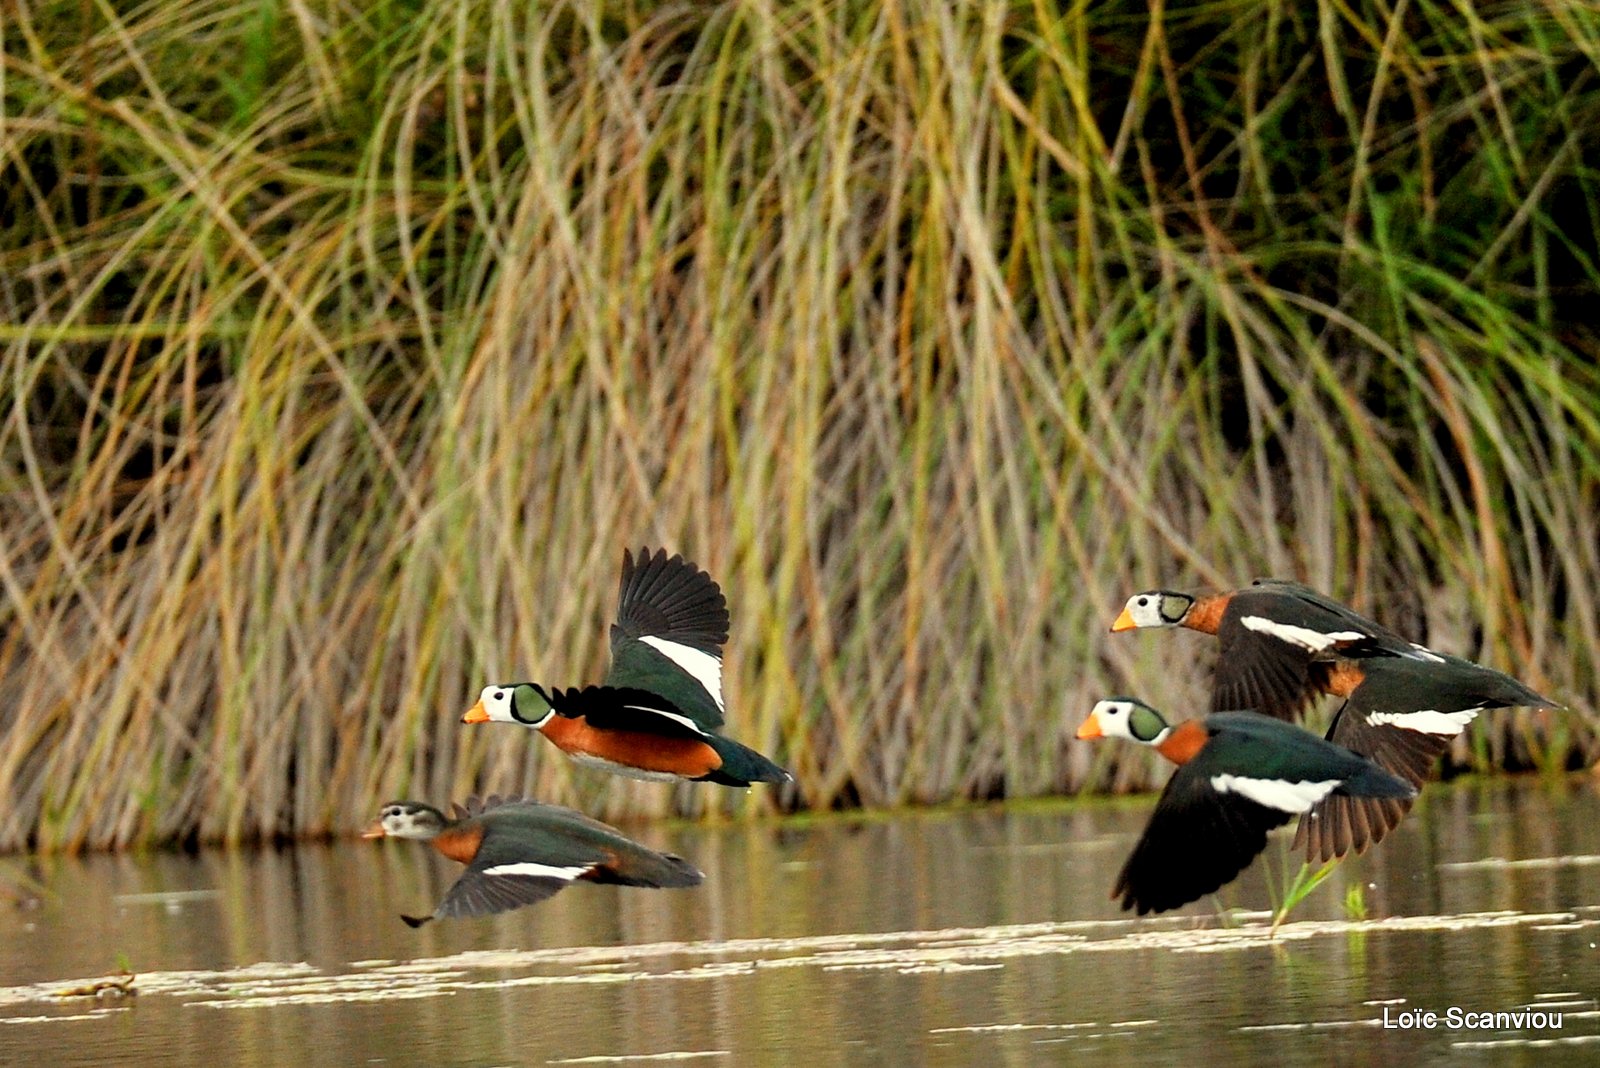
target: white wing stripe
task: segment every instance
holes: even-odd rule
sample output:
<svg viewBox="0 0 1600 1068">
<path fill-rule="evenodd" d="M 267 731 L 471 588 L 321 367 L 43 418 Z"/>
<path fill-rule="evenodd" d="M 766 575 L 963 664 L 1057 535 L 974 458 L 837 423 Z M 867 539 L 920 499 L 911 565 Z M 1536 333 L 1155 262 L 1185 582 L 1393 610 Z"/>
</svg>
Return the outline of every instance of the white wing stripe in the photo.
<svg viewBox="0 0 1600 1068">
<path fill-rule="evenodd" d="M 654 714 L 681 724 L 703 735 L 707 733 L 702 728 L 687 717 L 674 713 L 651 707 L 636 705 L 626 705 L 622 707 Z"/>
<path fill-rule="evenodd" d="M 722 691 L 720 658 L 688 646 L 647 634 L 639 639 L 657 650 L 701 684 L 712 698 L 720 712 L 725 710 Z"/>
<path fill-rule="evenodd" d="M 1373 712 L 1368 715 L 1368 720 L 1372 725 L 1386 726 L 1434 735 L 1454 736 L 1460 734 L 1475 718 L 1482 709 L 1473 708 L 1454 712 L 1444 713 L 1432 710 L 1422 710 L 1406 713 Z"/>
<path fill-rule="evenodd" d="M 534 862 L 513 862 L 483 869 L 483 874 L 487 876 L 505 876 L 516 875 L 558 879 L 571 882 L 590 870 L 592 866 L 559 866 L 547 865 Z"/>
<path fill-rule="evenodd" d="M 1270 808 L 1285 812 L 1303 813 L 1332 792 L 1343 781 L 1339 779 L 1320 781 L 1294 781 L 1245 777 L 1225 773 L 1210 777 L 1210 785 L 1220 793 L 1235 793 Z"/>
<path fill-rule="evenodd" d="M 1342 641 L 1359 641 L 1367 636 L 1359 632 L 1343 631 L 1324 634 L 1308 628 L 1278 622 L 1259 616 L 1243 616 L 1241 620 L 1242 625 L 1249 630 L 1264 634 L 1314 653 L 1323 652 Z"/>
</svg>

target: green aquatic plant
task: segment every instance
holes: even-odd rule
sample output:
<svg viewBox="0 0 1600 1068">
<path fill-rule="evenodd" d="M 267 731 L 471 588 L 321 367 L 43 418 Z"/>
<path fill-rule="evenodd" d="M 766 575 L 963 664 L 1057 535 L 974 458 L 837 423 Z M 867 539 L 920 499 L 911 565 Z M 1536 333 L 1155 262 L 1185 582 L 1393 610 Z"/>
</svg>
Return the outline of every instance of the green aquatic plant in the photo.
<svg viewBox="0 0 1600 1068">
<path fill-rule="evenodd" d="M 1346 919 L 1353 921 L 1362 921 L 1368 919 L 1368 914 L 1365 896 L 1365 888 L 1361 882 L 1355 881 L 1347 887 L 1343 903 L 1343 909 Z"/>
<path fill-rule="evenodd" d="M 1269 864 L 1269 888 L 1273 890 L 1273 918 L 1270 930 L 1274 935 L 1293 910 L 1321 885 L 1332 873 L 1339 861 L 1334 859 L 1314 869 L 1309 863 L 1302 862 L 1291 879 L 1288 874 L 1290 862 L 1286 855 L 1282 868 L 1282 878 L 1275 887 Z"/>
</svg>

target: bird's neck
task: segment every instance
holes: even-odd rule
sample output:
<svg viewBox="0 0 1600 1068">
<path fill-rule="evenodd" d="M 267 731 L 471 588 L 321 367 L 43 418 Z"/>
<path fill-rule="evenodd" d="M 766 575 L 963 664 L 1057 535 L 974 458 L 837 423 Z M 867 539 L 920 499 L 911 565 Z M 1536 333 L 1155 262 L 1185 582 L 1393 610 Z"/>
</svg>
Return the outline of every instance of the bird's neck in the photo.
<svg viewBox="0 0 1600 1068">
<path fill-rule="evenodd" d="M 1186 721 L 1169 730 L 1165 737 L 1154 743 L 1154 748 L 1174 764 L 1182 765 L 1192 759 L 1207 742 L 1209 735 L 1200 719 Z"/>
<path fill-rule="evenodd" d="M 484 834 L 484 829 L 481 823 L 476 821 L 468 821 L 462 824 L 448 826 L 431 840 L 434 848 L 446 857 L 464 864 L 471 863 L 481 844 Z"/>
<path fill-rule="evenodd" d="M 1216 634 L 1229 599 L 1229 595 L 1221 594 L 1196 599 L 1180 622 L 1180 626 L 1208 634 Z"/>
</svg>

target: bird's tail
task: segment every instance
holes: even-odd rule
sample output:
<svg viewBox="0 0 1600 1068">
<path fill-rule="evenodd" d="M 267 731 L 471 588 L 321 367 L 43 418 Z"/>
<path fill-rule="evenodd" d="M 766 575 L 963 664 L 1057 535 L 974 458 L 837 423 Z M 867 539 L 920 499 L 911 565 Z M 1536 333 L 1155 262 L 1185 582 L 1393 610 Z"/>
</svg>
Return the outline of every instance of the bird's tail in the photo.
<svg viewBox="0 0 1600 1068">
<path fill-rule="evenodd" d="M 718 736 L 708 739 L 722 760 L 721 766 L 706 777 L 709 781 L 717 782 L 725 785 L 746 786 L 754 782 L 784 783 L 792 780 L 792 775 L 786 770 L 756 751 L 730 739 Z"/>
<path fill-rule="evenodd" d="M 599 868 L 589 878 L 593 882 L 632 886 L 663 888 L 684 888 L 700 885 L 704 879 L 703 873 L 681 857 L 673 854 L 659 853 L 640 847 L 636 853 L 628 852 L 620 862 Z"/>
</svg>

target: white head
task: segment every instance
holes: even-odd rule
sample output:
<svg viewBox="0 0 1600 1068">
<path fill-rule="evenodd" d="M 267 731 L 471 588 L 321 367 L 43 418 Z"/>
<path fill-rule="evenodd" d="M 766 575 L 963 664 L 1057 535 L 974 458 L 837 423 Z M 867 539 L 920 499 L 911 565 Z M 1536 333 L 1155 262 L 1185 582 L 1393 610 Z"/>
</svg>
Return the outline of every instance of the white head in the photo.
<svg viewBox="0 0 1600 1068">
<path fill-rule="evenodd" d="M 538 687 L 527 683 L 514 684 L 494 684 L 484 687 L 476 704 L 463 715 L 462 722 L 468 723 L 491 722 L 513 723 L 535 728 L 543 727 L 553 713 L 552 706 Z"/>
<path fill-rule="evenodd" d="M 434 838 L 441 833 L 448 821 L 439 810 L 420 802 L 398 801 L 387 803 L 382 809 L 378 820 L 367 828 L 362 837 L 370 838 L 387 836 L 426 840 Z"/>
<path fill-rule="evenodd" d="M 1196 599 L 1186 594 L 1171 591 L 1153 590 L 1139 593 L 1130 597 L 1121 613 L 1112 625 L 1111 630 L 1115 632 L 1136 628 L 1177 626 L 1181 623 L 1194 603 Z"/>
<path fill-rule="evenodd" d="M 1156 745 L 1165 739 L 1171 729 L 1160 713 L 1137 699 L 1126 697 L 1112 697 L 1097 702 L 1089 716 L 1076 732 L 1079 739 L 1091 739 L 1103 737 L 1116 737 L 1148 745 Z"/>
</svg>

